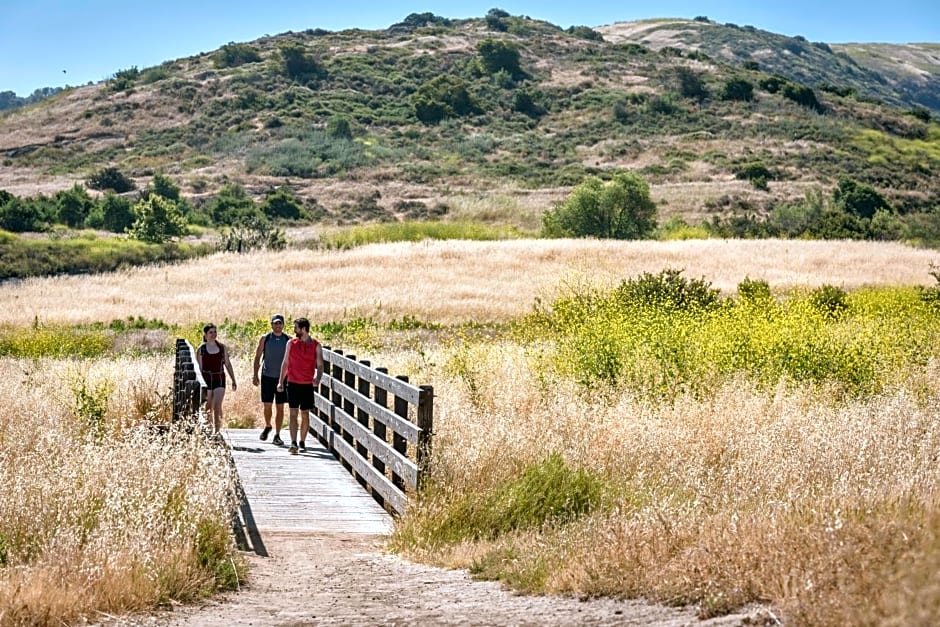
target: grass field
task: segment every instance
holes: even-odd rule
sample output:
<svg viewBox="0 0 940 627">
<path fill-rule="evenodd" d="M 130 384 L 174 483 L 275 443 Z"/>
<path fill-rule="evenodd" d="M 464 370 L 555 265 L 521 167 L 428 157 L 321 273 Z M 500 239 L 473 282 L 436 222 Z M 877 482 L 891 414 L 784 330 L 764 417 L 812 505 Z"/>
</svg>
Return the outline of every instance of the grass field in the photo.
<svg viewBox="0 0 940 627">
<path fill-rule="evenodd" d="M 936 411 L 940 403 L 939 317 L 915 286 L 933 287 L 934 254 L 888 243 L 749 241 L 622 242 L 516 240 L 496 242 L 426 242 L 367 246 L 350 250 L 218 255 L 192 262 L 92 276 L 38 279 L 0 285 L 0 340 L 19 333 L 43 342 L 57 329 L 87 328 L 112 342 L 84 357 L 0 357 L 0 473 L 15 486 L 0 493 L 0 624 L 55 624 L 194 598 L 244 577 L 223 527 L 230 496 L 224 460 L 198 439 L 149 437 L 141 426 L 159 417 L 170 382 L 172 333 L 192 336 L 203 321 L 214 321 L 231 346 L 237 379 L 248 382 L 254 342 L 272 311 L 309 318 L 322 330 L 346 325 L 359 331 L 331 337 L 337 346 L 435 388 L 435 436 L 429 488 L 395 528 L 392 547 L 415 559 L 469 569 L 525 591 L 637 597 L 698 605 L 706 617 L 752 602 L 766 603 L 789 624 L 927 624 L 940 610 L 935 574 L 940 558 Z M 707 279 L 729 301 L 715 310 L 660 311 L 609 298 L 624 279 L 681 267 L 686 277 Z M 253 389 L 246 385 L 225 398 L 227 419 L 256 425 L 261 412 Z M 91 325 L 131 317 L 162 321 L 171 331 L 116 332 Z M 737 288 L 746 279 L 768 281 L 774 302 L 744 306 Z M 820 307 L 811 295 L 823 284 L 846 290 L 845 309 Z"/>
</svg>

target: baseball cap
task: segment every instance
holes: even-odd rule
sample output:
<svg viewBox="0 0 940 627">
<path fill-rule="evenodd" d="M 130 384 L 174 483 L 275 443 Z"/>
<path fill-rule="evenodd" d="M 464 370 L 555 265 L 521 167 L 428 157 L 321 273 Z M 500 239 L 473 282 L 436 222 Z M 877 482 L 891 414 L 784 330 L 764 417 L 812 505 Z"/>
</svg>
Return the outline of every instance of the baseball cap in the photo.
<svg viewBox="0 0 940 627">
<path fill-rule="evenodd" d="M 271 318 L 271 323 L 278 322 L 284 322 L 284 316 L 281 314 L 274 314 Z"/>
</svg>

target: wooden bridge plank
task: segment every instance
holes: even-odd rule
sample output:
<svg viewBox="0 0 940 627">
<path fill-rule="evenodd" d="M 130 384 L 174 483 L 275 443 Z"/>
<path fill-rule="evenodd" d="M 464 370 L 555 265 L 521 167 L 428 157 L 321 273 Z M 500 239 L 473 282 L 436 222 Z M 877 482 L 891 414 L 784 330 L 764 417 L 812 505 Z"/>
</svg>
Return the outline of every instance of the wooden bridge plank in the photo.
<svg viewBox="0 0 940 627">
<path fill-rule="evenodd" d="M 312 435 L 306 438 L 308 453 L 290 456 L 287 447 L 279 447 L 259 440 L 259 429 L 228 429 L 224 431 L 254 522 L 259 532 L 302 532 L 306 533 L 337 532 L 372 534 L 388 534 L 392 525 L 391 516 L 377 503 Z M 289 435 L 285 429 L 281 437 Z"/>
</svg>

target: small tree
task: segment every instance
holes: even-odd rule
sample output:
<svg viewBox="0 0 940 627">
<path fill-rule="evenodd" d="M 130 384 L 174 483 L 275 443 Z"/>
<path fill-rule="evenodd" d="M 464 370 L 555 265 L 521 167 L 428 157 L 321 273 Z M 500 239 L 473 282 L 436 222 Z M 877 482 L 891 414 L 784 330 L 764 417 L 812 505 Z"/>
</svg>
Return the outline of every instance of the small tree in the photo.
<svg viewBox="0 0 940 627">
<path fill-rule="evenodd" d="M 179 202 L 181 199 L 180 187 L 173 182 L 170 178 L 158 172 L 154 174 L 153 178 L 145 191 L 145 196 L 155 194 L 172 201 Z"/>
<path fill-rule="evenodd" d="M 214 223 L 222 225 L 231 225 L 248 218 L 259 215 L 258 210 L 253 200 L 241 186 L 236 184 L 226 184 L 219 192 L 210 205 L 209 211 Z"/>
<path fill-rule="evenodd" d="M 0 229 L 15 232 L 39 231 L 45 228 L 43 216 L 38 203 L 34 203 L 11 196 L 10 199 L 0 205 Z"/>
<path fill-rule="evenodd" d="M 101 218 L 101 227 L 109 231 L 117 233 L 122 233 L 131 228 L 136 218 L 133 203 L 128 199 L 109 192 L 100 201 L 97 208 L 100 212 Z"/>
<path fill-rule="evenodd" d="M 421 86 L 413 96 L 413 101 L 416 115 L 420 121 L 426 124 L 435 124 L 446 118 L 464 116 L 478 111 L 479 109 L 469 92 L 465 81 L 452 75 L 442 74 Z"/>
<path fill-rule="evenodd" d="M 179 238 L 185 234 L 187 225 L 186 221 L 175 202 L 156 195 L 151 195 L 150 197 L 137 203 L 134 208 L 137 218 L 130 230 L 130 235 L 136 239 L 146 242 L 160 244 Z"/>
<path fill-rule="evenodd" d="M 525 77 L 525 73 L 520 66 L 520 54 L 518 48 L 510 42 L 488 38 L 480 43 L 477 48 L 479 55 L 479 65 L 482 71 L 487 74 L 494 74 L 502 70 L 506 71 L 515 81 Z"/>
<path fill-rule="evenodd" d="M 56 214 L 59 222 L 73 228 L 81 227 L 95 203 L 82 186 L 76 184 L 71 189 L 58 192 L 55 196 Z"/>
<path fill-rule="evenodd" d="M 280 47 L 284 74 L 288 77 L 300 83 L 311 83 L 326 77 L 326 72 L 318 60 L 307 52 L 303 45 L 296 43 L 288 43 Z"/>
<path fill-rule="evenodd" d="M 261 204 L 261 210 L 266 217 L 273 219 L 281 218 L 284 219 L 297 219 L 303 217 L 305 213 L 301 203 L 286 187 L 281 187 L 271 193 L 269 193 Z"/>
<path fill-rule="evenodd" d="M 732 101 L 749 101 L 753 100 L 753 84 L 745 79 L 741 78 L 732 78 L 725 82 L 719 97 L 723 100 Z"/>
<path fill-rule="evenodd" d="M 135 182 L 122 173 L 117 167 L 107 167 L 98 171 L 90 176 L 87 182 L 89 188 L 102 191 L 109 190 L 119 193 L 124 193 L 132 190 L 136 188 Z"/>
<path fill-rule="evenodd" d="M 842 177 L 833 193 L 833 204 L 851 214 L 858 217 L 870 219 L 880 210 L 892 213 L 893 209 L 886 199 L 871 186 L 857 182 L 846 177 Z"/>
<path fill-rule="evenodd" d="M 597 177 L 591 177 L 575 188 L 571 195 L 558 207 L 545 213 L 543 217 L 543 231 L 549 237 L 567 236 L 624 239 L 639 239 L 649 236 L 656 227 L 656 204 L 650 199 L 648 183 L 639 176 L 630 172 L 619 172 L 606 184 Z"/>
</svg>

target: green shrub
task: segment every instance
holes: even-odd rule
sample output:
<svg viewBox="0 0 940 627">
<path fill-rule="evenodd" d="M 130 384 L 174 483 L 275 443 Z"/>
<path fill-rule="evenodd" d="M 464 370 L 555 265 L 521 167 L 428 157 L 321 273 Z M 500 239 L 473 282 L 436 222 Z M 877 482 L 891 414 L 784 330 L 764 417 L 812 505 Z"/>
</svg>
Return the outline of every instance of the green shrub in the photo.
<svg viewBox="0 0 940 627">
<path fill-rule="evenodd" d="M 102 191 L 109 190 L 121 194 L 132 190 L 136 188 L 135 182 L 124 174 L 117 168 L 112 166 L 101 169 L 90 176 L 87 182 L 89 188 Z"/>
<path fill-rule="evenodd" d="M 810 302 L 816 310 L 828 317 L 837 318 L 844 314 L 848 308 L 846 291 L 841 288 L 827 284 L 825 284 L 811 291 Z"/>
<path fill-rule="evenodd" d="M 623 307 L 653 308 L 667 310 L 689 311 L 714 309 L 721 304 L 720 291 L 711 287 L 711 284 L 703 279 L 686 279 L 680 269 L 666 269 L 657 274 L 644 273 L 636 278 L 623 281 L 614 291 L 614 299 Z"/>
<path fill-rule="evenodd" d="M 656 228 L 656 206 L 650 197 L 648 184 L 639 176 L 630 172 L 617 172 L 607 184 L 596 177 L 591 177 L 576 187 L 568 198 L 559 206 L 543 214 L 543 234 L 549 237 L 595 237 L 619 239 L 638 239 L 650 236 Z"/>
<path fill-rule="evenodd" d="M 737 291 L 740 301 L 751 304 L 766 304 L 772 301 L 772 296 L 769 284 L 766 280 L 756 279 L 752 279 L 746 277 L 737 285 Z"/>
<path fill-rule="evenodd" d="M 257 49 L 247 44 L 240 44 L 231 42 L 222 46 L 212 57 L 214 65 L 218 68 L 223 68 L 236 67 L 248 63 L 253 63 L 261 61 L 261 56 Z"/>
<path fill-rule="evenodd" d="M 731 78 L 725 82 L 720 92 L 720 99 L 728 101 L 743 101 L 747 102 L 753 100 L 753 84 L 748 80 L 741 78 Z"/>
<path fill-rule="evenodd" d="M 134 208 L 136 219 L 129 231 L 131 237 L 147 243 L 158 244 L 176 240 L 186 234 L 187 223 L 177 203 L 159 196 L 154 195 L 138 202 Z"/>
<path fill-rule="evenodd" d="M 513 530 L 537 528 L 547 524 L 559 525 L 569 523 L 597 509 L 602 503 L 606 486 L 604 479 L 589 470 L 572 468 L 559 454 L 555 453 L 528 467 L 516 478 L 489 491 L 482 491 L 454 497 L 446 502 L 438 518 L 429 522 L 425 530 L 424 541 L 433 546 L 456 544 L 466 540 L 494 539 Z"/>
</svg>

